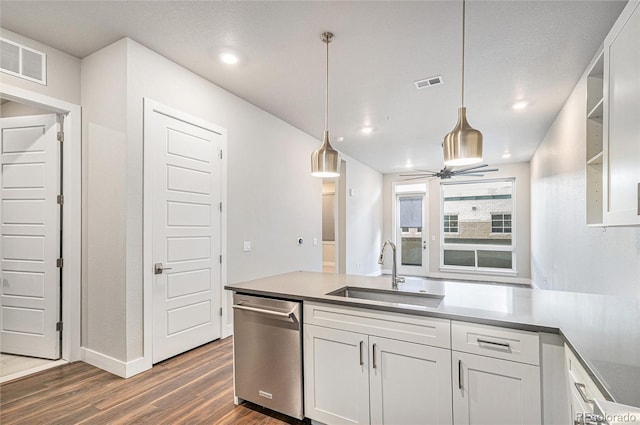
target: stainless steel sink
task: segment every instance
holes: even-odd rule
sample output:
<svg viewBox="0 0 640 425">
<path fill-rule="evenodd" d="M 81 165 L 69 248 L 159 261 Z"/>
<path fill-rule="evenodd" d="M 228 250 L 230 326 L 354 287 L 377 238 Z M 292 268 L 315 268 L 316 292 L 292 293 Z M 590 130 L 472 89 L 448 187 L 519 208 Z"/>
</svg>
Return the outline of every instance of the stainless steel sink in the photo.
<svg viewBox="0 0 640 425">
<path fill-rule="evenodd" d="M 387 290 L 368 288 L 363 288 L 346 286 L 326 294 L 336 296 L 386 302 L 409 305 L 437 308 L 445 296 L 441 295 L 418 292 L 407 292 L 395 290 Z"/>
</svg>

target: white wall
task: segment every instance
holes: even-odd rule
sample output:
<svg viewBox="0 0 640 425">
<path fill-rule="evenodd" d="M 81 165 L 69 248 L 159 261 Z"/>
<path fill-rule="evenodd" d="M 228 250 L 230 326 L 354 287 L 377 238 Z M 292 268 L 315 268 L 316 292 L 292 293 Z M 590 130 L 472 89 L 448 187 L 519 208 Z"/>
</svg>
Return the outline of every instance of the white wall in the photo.
<svg viewBox="0 0 640 425">
<path fill-rule="evenodd" d="M 125 217 L 127 178 L 125 163 L 127 119 L 126 114 L 126 43 L 121 40 L 82 60 L 83 156 L 83 206 L 82 211 L 83 223 L 82 266 L 83 274 L 82 297 L 82 346 L 115 359 L 127 360 L 127 313 L 125 309 L 127 272 L 124 266 L 129 253 L 126 245 L 127 225 Z"/>
<path fill-rule="evenodd" d="M 0 71 L 0 84 L 8 84 L 23 89 L 31 91 L 75 104 L 80 104 L 80 60 L 77 58 L 41 43 L 4 29 L 0 27 L 0 36 L 15 42 L 45 53 L 47 57 L 47 86 L 4 73 Z"/>
<path fill-rule="evenodd" d="M 528 163 L 518 163 L 514 164 L 500 164 L 499 171 L 486 174 L 484 179 L 515 177 L 516 243 L 516 258 L 517 276 L 499 277 L 480 274 L 469 274 L 440 272 L 440 211 L 441 207 L 440 192 L 441 179 L 433 179 L 428 184 L 429 232 L 427 236 L 429 240 L 429 271 L 428 276 L 450 278 L 495 281 L 508 281 L 516 283 L 528 283 L 531 276 L 530 260 L 530 172 Z M 396 174 L 385 174 L 383 187 L 384 193 L 383 239 L 393 239 L 393 211 L 394 205 L 393 182 L 402 182 L 403 178 Z M 383 268 L 387 271 L 391 268 L 390 259 L 386 258 Z M 476 180 L 478 178 L 467 178 L 457 177 L 457 181 Z"/>
<path fill-rule="evenodd" d="M 346 183 L 346 274 L 377 275 L 381 272 L 377 261 L 382 241 L 382 219 L 383 197 L 382 191 L 383 175 L 352 158 L 343 155 L 343 159 L 347 164 Z"/>
<path fill-rule="evenodd" d="M 532 158 L 531 165 L 531 189 L 532 221 L 531 262 L 533 282 L 540 287 L 548 289 L 640 297 L 640 227 L 614 227 L 606 228 L 586 226 L 585 190 L 586 126 L 585 112 L 586 108 L 586 76 L 582 76 Z"/>
</svg>

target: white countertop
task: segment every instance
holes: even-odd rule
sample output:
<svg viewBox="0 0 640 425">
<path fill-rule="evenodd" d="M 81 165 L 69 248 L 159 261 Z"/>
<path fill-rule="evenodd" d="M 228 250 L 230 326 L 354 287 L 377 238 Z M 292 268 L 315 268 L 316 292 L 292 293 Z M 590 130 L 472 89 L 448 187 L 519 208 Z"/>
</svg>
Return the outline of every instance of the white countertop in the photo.
<svg viewBox="0 0 640 425">
<path fill-rule="evenodd" d="M 640 407 L 640 299 L 525 288 L 511 286 L 415 278 L 407 278 L 406 282 L 400 284 L 400 290 L 415 292 L 422 290 L 432 294 L 444 295 L 444 299 L 437 308 L 347 298 L 325 294 L 345 286 L 390 289 L 390 276 L 373 277 L 305 272 L 292 272 L 285 274 L 239 283 L 227 285 L 225 289 L 246 293 L 299 300 L 309 300 L 444 318 L 544 332 L 560 333 L 574 350 L 584 365 L 601 385 L 603 390 L 616 402 Z"/>
</svg>

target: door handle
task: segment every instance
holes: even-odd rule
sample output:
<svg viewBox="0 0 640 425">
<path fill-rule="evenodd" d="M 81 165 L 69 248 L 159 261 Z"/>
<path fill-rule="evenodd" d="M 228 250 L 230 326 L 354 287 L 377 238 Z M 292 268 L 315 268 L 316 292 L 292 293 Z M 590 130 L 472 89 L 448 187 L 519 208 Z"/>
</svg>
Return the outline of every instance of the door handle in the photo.
<svg viewBox="0 0 640 425">
<path fill-rule="evenodd" d="M 462 389 L 462 363 L 460 359 L 458 361 L 458 388 L 461 389 Z"/>
<path fill-rule="evenodd" d="M 154 274 L 162 274 L 164 270 L 170 270 L 173 268 L 167 267 L 163 267 L 163 264 L 161 263 L 155 263 L 154 266 Z"/>
<path fill-rule="evenodd" d="M 426 241 L 423 240 L 423 247 L 422 245 L 423 250 L 426 250 L 427 249 L 427 245 Z"/>
<path fill-rule="evenodd" d="M 364 365 L 363 355 L 363 351 L 364 341 L 360 341 L 359 347 L 360 349 L 360 364 L 361 366 Z"/>
</svg>

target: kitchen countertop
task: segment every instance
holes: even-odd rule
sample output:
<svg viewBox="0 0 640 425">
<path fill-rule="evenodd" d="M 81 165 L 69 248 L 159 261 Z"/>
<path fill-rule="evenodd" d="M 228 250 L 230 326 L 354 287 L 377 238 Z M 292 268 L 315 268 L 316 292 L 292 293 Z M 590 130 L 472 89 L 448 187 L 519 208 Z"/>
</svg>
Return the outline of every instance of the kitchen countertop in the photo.
<svg viewBox="0 0 640 425">
<path fill-rule="evenodd" d="M 415 292 L 422 290 L 428 293 L 445 296 L 438 308 L 339 297 L 325 294 L 345 286 L 390 289 L 390 276 L 373 277 L 309 272 L 292 272 L 284 274 L 225 286 L 225 289 L 250 294 L 298 300 L 314 301 L 472 322 L 527 330 L 561 334 L 605 393 L 615 402 L 640 407 L 640 299 L 536 289 L 503 285 L 464 282 L 408 277 L 406 282 L 400 284 L 400 290 Z"/>
</svg>

